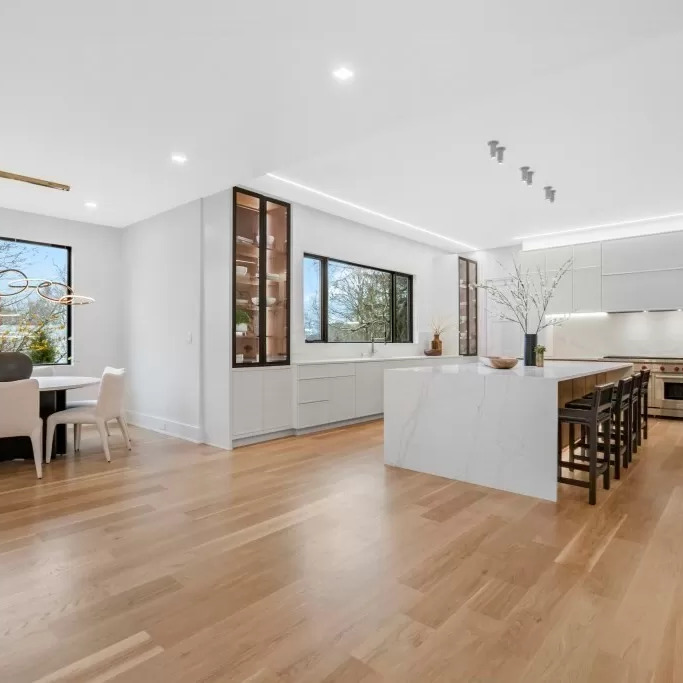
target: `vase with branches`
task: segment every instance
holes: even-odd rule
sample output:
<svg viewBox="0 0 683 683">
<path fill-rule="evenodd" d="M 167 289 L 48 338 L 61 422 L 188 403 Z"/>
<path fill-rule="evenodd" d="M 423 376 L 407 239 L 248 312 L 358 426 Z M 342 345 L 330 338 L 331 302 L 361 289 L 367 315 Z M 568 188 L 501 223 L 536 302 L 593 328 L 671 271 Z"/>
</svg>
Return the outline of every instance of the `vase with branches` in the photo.
<svg viewBox="0 0 683 683">
<path fill-rule="evenodd" d="M 441 355 L 443 348 L 443 343 L 440 336 L 453 326 L 451 322 L 447 319 L 433 318 L 431 324 L 433 336 L 430 346 L 433 355 Z"/>
<path fill-rule="evenodd" d="M 498 320 L 512 322 L 519 325 L 525 337 L 524 356 L 525 365 L 535 365 L 538 335 L 544 329 L 562 323 L 565 319 L 561 317 L 552 317 L 547 315 L 548 307 L 562 279 L 572 267 L 572 259 L 568 259 L 559 269 L 550 276 L 545 271 L 538 269 L 532 273 L 524 268 L 518 263 L 514 261 L 512 273 L 508 272 L 501 284 L 489 282 L 477 285 L 481 289 L 486 291 L 489 301 L 495 305 L 497 310 L 493 311 L 487 309 L 488 313 Z"/>
</svg>

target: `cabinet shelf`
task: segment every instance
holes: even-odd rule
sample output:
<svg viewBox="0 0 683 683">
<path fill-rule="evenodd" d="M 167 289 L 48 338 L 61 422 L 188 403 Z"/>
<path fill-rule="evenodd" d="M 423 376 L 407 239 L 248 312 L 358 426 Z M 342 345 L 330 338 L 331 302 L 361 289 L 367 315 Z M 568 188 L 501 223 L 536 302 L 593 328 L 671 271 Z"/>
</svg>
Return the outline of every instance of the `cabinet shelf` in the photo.
<svg viewBox="0 0 683 683">
<path fill-rule="evenodd" d="M 290 353 L 289 319 L 290 283 L 289 279 L 291 232 L 290 220 L 291 208 L 289 204 L 246 190 L 235 188 L 233 193 L 235 209 L 233 213 L 233 253 L 233 297 L 233 367 L 250 366 L 266 366 L 270 363 L 280 365 L 289 363 Z M 247 312 L 251 321 L 248 326 L 261 332 L 257 334 L 251 330 L 244 334 L 239 334 L 236 329 L 235 311 Z M 248 354 L 257 358 L 238 359 L 238 346 L 240 357 L 245 344 L 252 344 Z M 237 274 L 236 269 L 239 265 L 247 270 L 246 274 Z M 265 300 L 272 298 L 277 301 L 269 306 Z M 237 207 L 247 207 L 244 212 Z"/>
</svg>

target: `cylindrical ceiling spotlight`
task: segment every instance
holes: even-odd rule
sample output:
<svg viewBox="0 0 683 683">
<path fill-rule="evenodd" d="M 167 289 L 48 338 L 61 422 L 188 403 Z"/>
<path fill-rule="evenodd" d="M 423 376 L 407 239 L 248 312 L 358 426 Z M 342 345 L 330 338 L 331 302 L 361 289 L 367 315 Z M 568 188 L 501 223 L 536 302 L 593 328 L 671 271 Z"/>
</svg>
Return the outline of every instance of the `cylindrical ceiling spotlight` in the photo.
<svg viewBox="0 0 683 683">
<path fill-rule="evenodd" d="M 497 157 L 497 151 L 499 142 L 496 140 L 492 140 L 487 143 L 489 147 L 490 153 L 490 158 L 494 161 Z"/>
<path fill-rule="evenodd" d="M 528 166 L 524 166 L 520 168 L 521 174 L 521 178 L 522 182 L 526 183 L 527 181 L 528 173 L 530 169 L 530 167 Z"/>
<path fill-rule="evenodd" d="M 549 201 L 550 203 L 554 203 L 556 190 L 551 186 L 546 186 L 544 187 L 545 195 L 545 199 Z"/>
<path fill-rule="evenodd" d="M 527 172 L 526 177 L 526 182 L 527 186 L 531 186 L 532 185 L 534 172 L 530 168 Z"/>
<path fill-rule="evenodd" d="M 496 153 L 497 163 L 502 164 L 504 160 L 504 153 L 506 148 L 501 146 L 500 146 L 496 148 Z"/>
</svg>

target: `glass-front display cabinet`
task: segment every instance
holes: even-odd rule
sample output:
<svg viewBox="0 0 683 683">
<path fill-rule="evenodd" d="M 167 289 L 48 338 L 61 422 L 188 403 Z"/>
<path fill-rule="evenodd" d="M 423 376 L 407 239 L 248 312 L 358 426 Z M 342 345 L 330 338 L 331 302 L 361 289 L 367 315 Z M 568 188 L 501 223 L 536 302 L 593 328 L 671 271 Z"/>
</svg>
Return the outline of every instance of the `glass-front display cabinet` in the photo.
<svg viewBox="0 0 683 683">
<path fill-rule="evenodd" d="M 233 367 L 283 365 L 290 363 L 290 256 L 291 208 L 289 204 L 235 187 L 233 199 L 234 240 L 233 245 L 234 262 L 233 275 Z"/>
<path fill-rule="evenodd" d="M 478 340 L 477 336 L 478 322 L 477 318 L 478 306 L 477 273 L 477 262 L 463 257 L 459 257 L 459 355 L 473 356 L 478 354 Z"/>
</svg>

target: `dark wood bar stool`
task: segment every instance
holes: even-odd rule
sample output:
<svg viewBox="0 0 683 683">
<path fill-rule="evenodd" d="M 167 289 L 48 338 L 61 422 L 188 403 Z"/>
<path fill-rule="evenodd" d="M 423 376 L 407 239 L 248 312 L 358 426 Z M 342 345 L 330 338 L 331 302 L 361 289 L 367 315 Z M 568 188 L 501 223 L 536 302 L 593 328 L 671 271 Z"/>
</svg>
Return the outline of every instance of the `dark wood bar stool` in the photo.
<svg viewBox="0 0 683 683">
<path fill-rule="evenodd" d="M 632 433 L 631 424 L 631 417 L 632 404 L 631 397 L 633 378 L 631 376 L 619 380 L 613 395 L 612 408 L 612 431 L 608 440 L 603 432 L 603 442 L 598 444 L 599 449 L 604 453 L 608 450 L 613 457 L 612 463 L 615 469 L 615 479 L 620 479 L 622 467 L 627 468 L 630 460 L 630 451 L 632 443 L 629 437 Z M 591 409 L 593 398 L 593 392 L 585 397 L 570 402 L 564 407 L 582 409 Z M 570 446 L 570 460 L 574 460 L 575 456 L 573 451 L 575 447 L 580 447 L 584 453 L 588 446 L 586 441 L 585 428 L 582 428 L 581 441 Z"/>
<path fill-rule="evenodd" d="M 631 424 L 632 432 L 631 443 L 632 445 L 629 462 L 632 462 L 632 455 L 637 452 L 639 446 L 642 442 L 641 428 L 642 420 L 641 401 L 642 395 L 641 393 L 643 377 L 642 372 L 637 372 L 632 375 L 633 381 L 631 400 L 632 404 L 631 417 Z"/>
<path fill-rule="evenodd" d="M 600 474 L 603 478 L 603 489 L 608 490 L 610 486 L 610 451 L 609 442 L 611 433 L 612 411 L 612 401 L 614 390 L 614 383 L 595 386 L 590 406 L 586 408 L 582 407 L 563 407 L 558 410 L 558 482 L 589 488 L 589 503 L 595 506 L 597 497 L 597 479 Z M 568 424 L 570 431 L 570 453 L 573 454 L 574 438 L 574 427 L 578 425 L 587 432 L 588 449 L 585 455 L 569 461 L 562 460 L 562 424 Z M 588 472 L 588 482 L 562 476 L 562 467 Z M 598 459 L 599 449 L 598 445 L 601 428 L 607 440 L 604 458 Z"/>
<path fill-rule="evenodd" d="M 651 372 L 649 368 L 642 371 L 641 403 L 642 408 L 641 412 L 642 430 L 642 437 L 647 440 L 648 436 L 648 404 L 649 402 L 648 397 L 649 383 Z"/>
</svg>

